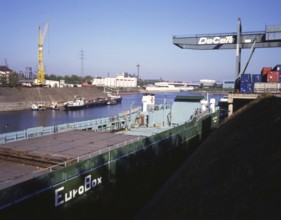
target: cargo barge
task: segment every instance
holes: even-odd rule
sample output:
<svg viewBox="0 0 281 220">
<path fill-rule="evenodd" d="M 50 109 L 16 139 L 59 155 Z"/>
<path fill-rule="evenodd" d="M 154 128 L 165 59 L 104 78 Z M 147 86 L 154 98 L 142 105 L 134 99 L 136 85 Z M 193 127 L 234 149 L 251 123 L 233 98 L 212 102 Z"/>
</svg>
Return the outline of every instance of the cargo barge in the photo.
<svg viewBox="0 0 281 220">
<path fill-rule="evenodd" d="M 4 143 L 0 146 L 1 164 L 0 219 L 16 219 L 20 218 L 37 219 L 67 219 L 95 217 L 101 219 L 131 219 L 138 210 L 181 163 L 219 123 L 218 111 L 212 103 L 210 108 L 206 108 L 206 101 L 202 101 L 204 97 L 196 96 L 190 97 L 185 96 L 176 98 L 172 106 L 164 105 L 155 105 L 154 94 L 145 94 L 143 98 L 143 110 L 126 115 L 114 117 L 101 126 L 90 126 L 86 129 L 77 129 L 66 132 L 58 132 L 58 130 L 53 134 Z"/>
<path fill-rule="evenodd" d="M 118 95 L 108 95 L 108 97 L 102 98 L 101 97 L 99 98 L 86 100 L 85 98 L 79 96 L 75 96 L 73 100 L 65 102 L 64 105 L 65 110 L 75 110 L 80 109 L 87 108 L 104 105 L 116 104 L 121 103 L 122 99 L 122 97 Z"/>
</svg>

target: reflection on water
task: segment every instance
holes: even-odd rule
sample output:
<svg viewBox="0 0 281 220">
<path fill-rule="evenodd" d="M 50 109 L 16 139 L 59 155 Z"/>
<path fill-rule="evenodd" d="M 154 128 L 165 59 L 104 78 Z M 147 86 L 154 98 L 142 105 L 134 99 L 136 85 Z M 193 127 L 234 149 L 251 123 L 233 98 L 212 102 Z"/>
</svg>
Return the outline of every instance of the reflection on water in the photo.
<svg viewBox="0 0 281 220">
<path fill-rule="evenodd" d="M 124 95 L 121 104 L 100 106 L 96 107 L 77 110 L 73 111 L 55 110 L 36 111 L 28 110 L 17 111 L 7 112 L 0 112 L 0 133 L 4 133 L 9 132 L 18 131 L 33 127 L 44 126 L 51 126 L 59 124 L 68 123 L 78 121 L 89 120 L 93 119 L 106 117 L 113 116 L 121 112 L 129 110 L 130 108 L 134 108 L 138 107 L 142 105 L 142 94 L 134 94 L 130 95 Z M 195 94 L 188 94 L 184 92 L 179 93 L 155 93 L 156 104 L 162 104 L 165 102 L 171 105 L 174 99 L 177 95 L 197 95 Z M 223 95 L 217 94 L 213 95 L 209 95 L 209 98 L 215 98 L 217 102 Z"/>
</svg>

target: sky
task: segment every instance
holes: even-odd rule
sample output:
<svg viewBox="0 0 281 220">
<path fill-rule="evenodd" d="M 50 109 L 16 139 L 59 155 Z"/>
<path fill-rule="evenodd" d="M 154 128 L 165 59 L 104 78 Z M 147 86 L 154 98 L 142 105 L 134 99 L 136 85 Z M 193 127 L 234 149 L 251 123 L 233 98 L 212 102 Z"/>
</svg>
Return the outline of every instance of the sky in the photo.
<svg viewBox="0 0 281 220">
<path fill-rule="evenodd" d="M 234 1 L 208 0 L 47 0 L 0 0 L 0 25 L 1 29 L 0 38 L 0 65 L 8 64 L 9 68 L 17 72 L 21 71 L 25 72 L 26 67 L 31 67 L 36 75 L 38 59 L 38 30 L 39 26 L 43 29 L 48 20 L 49 27 L 44 40 L 44 64 L 46 74 L 52 74 L 64 76 L 73 74 L 83 76 L 115 77 L 117 73 L 126 72 L 137 75 L 137 65 L 139 64 L 139 73 L 142 79 L 162 79 L 172 81 L 194 81 L 202 79 L 229 80 L 235 80 L 236 50 L 193 50 L 181 49 L 173 44 L 173 36 L 237 32 L 237 19 L 241 18 L 243 32 L 254 31 L 264 31 L 266 25 L 281 25 L 280 0 L 268 0 L 262 4 L 254 0 L 238 0 Z M 281 48 L 268 48 L 264 49 L 256 49 L 246 72 L 256 74 L 265 66 L 274 66 L 281 63 Z M 249 55 L 249 49 L 242 49 L 242 66 L 243 68 Z"/>
</svg>

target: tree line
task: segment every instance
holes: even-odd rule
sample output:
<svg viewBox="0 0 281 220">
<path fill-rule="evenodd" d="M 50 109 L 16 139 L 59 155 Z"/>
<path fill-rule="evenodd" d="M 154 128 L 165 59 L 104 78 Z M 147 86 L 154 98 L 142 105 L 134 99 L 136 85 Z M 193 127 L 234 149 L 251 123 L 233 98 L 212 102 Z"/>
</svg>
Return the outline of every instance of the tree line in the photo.
<svg viewBox="0 0 281 220">
<path fill-rule="evenodd" d="M 91 85 L 93 81 L 93 77 L 89 75 L 83 77 L 78 75 L 72 74 L 74 75 L 68 75 L 62 76 L 51 74 L 45 74 L 45 79 L 48 80 L 52 80 L 57 81 L 64 80 L 65 84 L 70 84 L 79 85 L 84 83 L 90 85 Z M 6 86 L 15 87 L 19 85 L 21 79 L 22 80 L 32 80 L 32 79 L 24 77 L 23 75 L 13 71 L 7 75 L 2 75 L 0 78 L 0 86 Z M 138 77 L 137 82 L 138 86 L 143 86 L 147 84 L 152 84 L 156 82 L 162 81 L 161 79 L 159 80 L 143 80 L 139 78 Z"/>
<path fill-rule="evenodd" d="M 88 76 L 83 77 L 76 75 L 56 76 L 58 75 L 50 74 L 51 75 L 46 74 L 45 77 L 46 80 L 53 80 L 58 81 L 63 80 L 68 84 L 81 84 L 83 83 L 92 84 L 93 78 L 93 77 L 88 75 Z M 15 87 L 19 85 L 21 79 L 22 80 L 33 80 L 22 76 L 22 74 L 17 74 L 19 73 L 12 71 L 14 72 L 8 73 L 10 74 L 1 75 L 0 80 L 0 86 L 4 87 L 8 86 L 11 87 Z"/>
<path fill-rule="evenodd" d="M 73 75 L 58 76 L 53 74 L 48 75 L 47 73 L 45 76 L 46 81 L 47 80 L 52 80 L 57 81 L 64 80 L 66 84 L 81 84 L 83 83 L 92 84 L 93 78 L 92 76 L 88 75 L 84 77 L 76 75 L 73 74 Z"/>
</svg>

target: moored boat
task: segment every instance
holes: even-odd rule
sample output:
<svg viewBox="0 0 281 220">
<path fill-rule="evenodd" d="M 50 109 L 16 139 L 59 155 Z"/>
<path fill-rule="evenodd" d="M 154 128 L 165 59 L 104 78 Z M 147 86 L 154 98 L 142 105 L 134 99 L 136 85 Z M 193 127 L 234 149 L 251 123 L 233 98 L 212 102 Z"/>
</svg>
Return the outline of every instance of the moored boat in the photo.
<svg viewBox="0 0 281 220">
<path fill-rule="evenodd" d="M 55 101 L 51 102 L 50 107 L 49 105 L 49 109 L 54 110 L 58 110 L 59 108 L 57 102 L 53 102 Z"/>
<path fill-rule="evenodd" d="M 32 104 L 31 109 L 35 111 L 44 110 L 46 110 L 46 108 L 43 103 L 44 102 L 38 102 L 37 104 L 35 103 Z"/>
<path fill-rule="evenodd" d="M 74 100 L 65 102 L 64 105 L 65 109 L 68 110 L 82 109 L 83 108 L 86 106 L 86 103 L 84 98 L 80 96 L 76 96 L 75 95 Z"/>
<path fill-rule="evenodd" d="M 107 102 L 108 105 L 113 105 L 117 104 L 117 101 L 113 99 L 108 101 Z"/>
<path fill-rule="evenodd" d="M 122 99 L 122 96 L 118 95 L 112 95 L 110 92 L 109 94 L 108 92 L 107 97 L 98 97 L 100 98 L 86 100 L 85 98 L 79 96 L 75 96 L 74 99 L 75 100 L 65 102 L 64 105 L 65 109 L 68 110 L 72 110 L 81 109 L 85 108 L 98 106 L 105 105 L 111 105 L 121 103 Z"/>
<path fill-rule="evenodd" d="M 117 103 L 115 104 L 120 103 L 122 102 L 122 96 L 118 94 L 114 95 L 111 93 L 107 93 L 107 95 L 110 101 L 114 101 L 113 100 Z"/>
<path fill-rule="evenodd" d="M 108 100 L 107 98 L 103 98 L 99 97 L 100 98 L 88 100 L 86 103 L 86 107 L 91 107 L 103 105 L 106 105 Z"/>
</svg>

